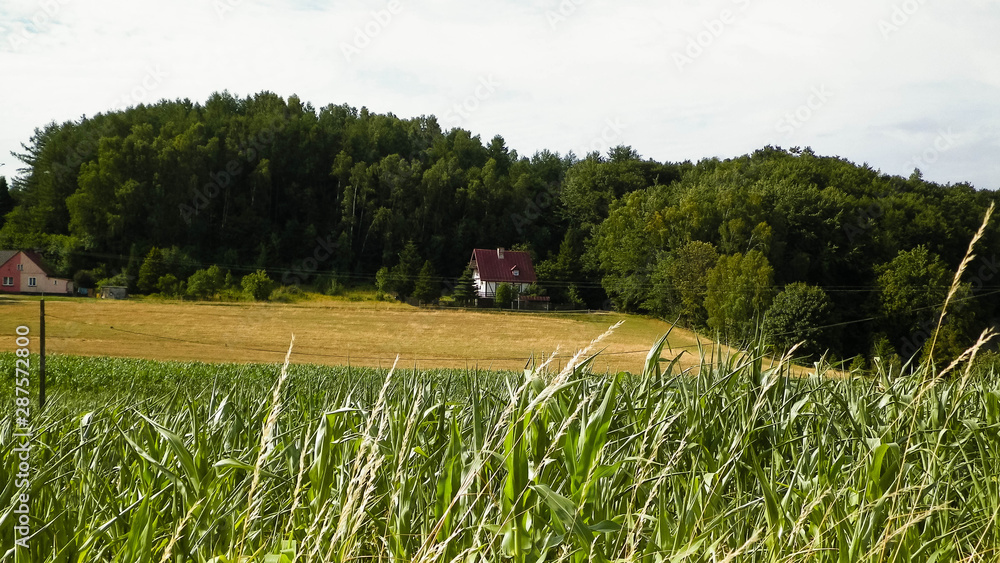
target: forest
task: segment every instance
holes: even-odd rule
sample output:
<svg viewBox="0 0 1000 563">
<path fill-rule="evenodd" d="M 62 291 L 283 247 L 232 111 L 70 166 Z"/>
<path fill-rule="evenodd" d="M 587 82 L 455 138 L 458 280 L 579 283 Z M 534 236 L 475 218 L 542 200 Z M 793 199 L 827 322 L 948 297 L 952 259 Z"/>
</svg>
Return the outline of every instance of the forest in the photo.
<svg viewBox="0 0 1000 563">
<path fill-rule="evenodd" d="M 624 145 L 587 156 L 546 151 L 520 156 L 498 135 L 486 142 L 463 128 L 443 130 L 434 115 L 406 119 L 338 104 L 321 107 L 266 92 L 243 98 L 222 91 L 201 104 L 187 100 L 161 101 L 42 127 L 23 145 L 21 173 L 9 183 L 0 177 L 0 248 L 40 249 L 57 273 L 81 282 L 118 276 L 137 287 L 143 262 L 155 252 L 174 282 L 213 267 L 239 277 L 263 270 L 284 285 L 375 285 L 379 272 L 432 273 L 437 293 L 451 291 L 464 273 L 472 249 L 502 247 L 529 250 L 535 256 L 539 290 L 556 301 L 656 316 L 736 344 L 763 336 L 780 350 L 804 340 L 799 356 L 904 360 L 925 353 L 954 274 L 996 194 L 964 183 L 943 185 L 924 180 L 917 169 L 907 179 L 804 148 L 765 147 L 738 158 L 659 163 Z M 997 258 L 1000 231 L 991 223 L 952 303 L 933 356 L 945 358 L 970 345 L 983 328 L 993 325 L 1000 299 Z M 399 298 L 412 289 L 413 283 L 396 285 Z M 138 290 L 162 291 L 154 279 Z"/>
</svg>

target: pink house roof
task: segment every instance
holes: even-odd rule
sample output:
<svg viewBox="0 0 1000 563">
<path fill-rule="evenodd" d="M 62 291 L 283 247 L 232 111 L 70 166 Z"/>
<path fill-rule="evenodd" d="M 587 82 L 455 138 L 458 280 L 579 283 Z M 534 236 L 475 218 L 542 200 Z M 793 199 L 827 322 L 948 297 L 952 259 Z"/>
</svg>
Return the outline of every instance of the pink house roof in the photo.
<svg viewBox="0 0 1000 563">
<path fill-rule="evenodd" d="M 470 265 L 478 269 L 480 279 L 485 282 L 534 283 L 537 279 L 529 253 L 521 251 L 475 249 L 470 260 Z M 514 275 L 515 269 L 519 275 Z M 499 258 L 502 252 L 503 258 Z"/>
</svg>

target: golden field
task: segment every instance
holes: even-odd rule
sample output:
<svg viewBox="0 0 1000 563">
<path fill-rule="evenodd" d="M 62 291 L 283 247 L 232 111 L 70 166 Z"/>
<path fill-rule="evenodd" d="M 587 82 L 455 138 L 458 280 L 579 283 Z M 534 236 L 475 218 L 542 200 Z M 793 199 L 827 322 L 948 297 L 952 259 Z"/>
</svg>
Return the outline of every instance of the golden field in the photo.
<svg viewBox="0 0 1000 563">
<path fill-rule="evenodd" d="M 521 369 L 531 356 L 542 359 L 558 349 L 556 367 L 621 319 L 626 322 L 595 349 L 603 351 L 593 367 L 595 371 L 640 371 L 647 351 L 671 327 L 667 322 L 638 316 L 609 313 L 531 313 L 476 310 L 418 308 L 398 303 L 323 298 L 291 304 L 160 301 L 139 298 L 122 301 L 75 298 L 46 298 L 47 353 L 129 357 L 163 360 L 189 360 L 209 362 L 281 362 L 293 332 L 296 338 L 293 361 L 303 363 L 389 367 L 398 354 L 401 366 L 423 368 Z M 26 324 L 36 336 L 39 317 L 38 297 L 0 296 L 0 336 L 0 350 L 14 349 L 14 328 Z M 676 328 L 670 334 L 671 359 L 683 350 L 682 365 L 698 365 L 698 337 L 692 332 Z"/>
</svg>

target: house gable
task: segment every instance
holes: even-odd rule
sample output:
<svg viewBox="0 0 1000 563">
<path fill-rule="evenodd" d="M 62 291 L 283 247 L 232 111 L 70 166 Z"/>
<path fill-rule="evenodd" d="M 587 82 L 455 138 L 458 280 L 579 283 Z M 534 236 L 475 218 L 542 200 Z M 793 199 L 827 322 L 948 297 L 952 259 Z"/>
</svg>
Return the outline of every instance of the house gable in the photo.
<svg viewBox="0 0 1000 563">
<path fill-rule="evenodd" d="M 473 280 L 480 297 L 493 297 L 498 286 L 502 283 L 511 284 L 521 291 L 525 290 L 537 280 L 529 252 L 511 251 L 500 248 L 495 250 L 475 249 L 472 254 L 469 265 L 473 272 Z"/>
<path fill-rule="evenodd" d="M 45 263 L 40 254 L 32 251 L 12 251 L 0 250 L 0 284 L 0 292 L 7 293 L 32 293 L 67 294 L 73 292 L 73 281 L 66 279 L 54 277 L 51 270 Z"/>
</svg>

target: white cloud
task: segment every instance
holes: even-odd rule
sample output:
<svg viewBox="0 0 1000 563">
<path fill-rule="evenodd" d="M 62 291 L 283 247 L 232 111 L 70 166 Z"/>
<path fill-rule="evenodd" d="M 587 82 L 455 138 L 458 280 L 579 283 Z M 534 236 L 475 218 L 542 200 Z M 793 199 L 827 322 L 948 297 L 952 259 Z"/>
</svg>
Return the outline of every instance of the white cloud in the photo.
<svg viewBox="0 0 1000 563">
<path fill-rule="evenodd" d="M 832 154 L 908 176 L 913 157 L 926 152 L 940 132 L 951 130 L 961 139 L 922 169 L 926 178 L 946 182 L 972 181 L 979 187 L 1000 188 L 1000 168 L 994 159 L 1000 134 L 997 4 L 976 0 L 690 0 L 612 2 L 610 0 L 402 1 L 183 0 L 164 2 L 112 0 L 88 5 L 77 0 L 16 1 L 0 7 L 0 69 L 9 79 L 0 95 L 0 161 L 8 175 L 20 164 L 7 154 L 29 140 L 33 129 L 52 121 L 73 120 L 142 96 L 142 102 L 162 98 L 203 101 L 213 92 L 225 89 L 242 96 L 269 89 L 283 96 L 295 94 L 319 107 L 330 103 L 367 107 L 405 117 L 435 113 L 446 125 L 462 125 L 487 140 L 497 133 L 525 156 L 543 148 L 563 152 L 598 145 L 610 122 L 621 124 L 614 141 L 632 145 L 641 155 L 667 161 L 741 155 L 768 144 L 811 146 L 820 154 Z M 457 105 L 474 107 L 452 123 L 444 119 Z M 809 115 L 789 131 L 788 115 Z M 814 103 L 816 88 L 832 94 L 821 104 Z M 497 86 L 489 95 L 481 96 L 484 80 Z M 150 69 L 162 78 L 151 89 Z M 678 53 L 691 60 L 678 69 Z M 344 45 L 356 47 L 358 52 L 345 56 Z"/>
</svg>

